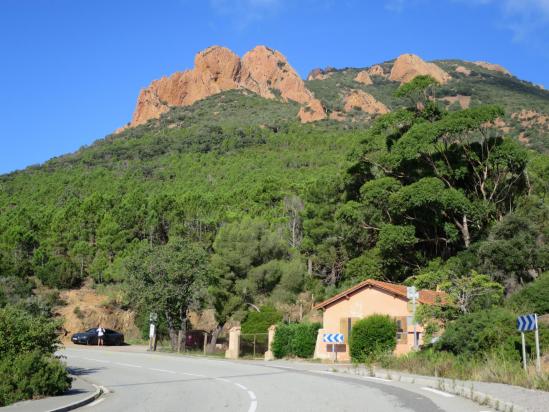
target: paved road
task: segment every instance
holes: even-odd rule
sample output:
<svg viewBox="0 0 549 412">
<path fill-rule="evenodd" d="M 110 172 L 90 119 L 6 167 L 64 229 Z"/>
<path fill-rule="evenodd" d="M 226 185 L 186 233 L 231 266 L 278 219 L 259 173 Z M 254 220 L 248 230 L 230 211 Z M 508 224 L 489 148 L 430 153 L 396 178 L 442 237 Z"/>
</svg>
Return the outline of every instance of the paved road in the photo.
<svg viewBox="0 0 549 412">
<path fill-rule="evenodd" d="M 78 349 L 72 347 L 62 352 L 73 371 L 91 381 L 104 386 L 111 391 L 84 409 L 92 411 L 313 411 L 371 411 L 464 412 L 489 410 L 465 399 L 415 385 L 364 377 L 352 377 L 331 373 L 328 368 L 313 364 L 309 370 L 287 368 L 263 362 L 237 362 L 195 357 L 173 356 L 158 354 L 113 351 L 93 348 Z"/>
</svg>

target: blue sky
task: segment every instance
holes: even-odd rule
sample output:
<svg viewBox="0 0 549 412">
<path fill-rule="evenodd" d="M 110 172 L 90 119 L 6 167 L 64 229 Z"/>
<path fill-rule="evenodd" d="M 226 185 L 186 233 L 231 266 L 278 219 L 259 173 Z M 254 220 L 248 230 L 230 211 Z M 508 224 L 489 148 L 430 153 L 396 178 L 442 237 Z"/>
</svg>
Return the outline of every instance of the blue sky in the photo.
<svg viewBox="0 0 549 412">
<path fill-rule="evenodd" d="M 139 90 L 154 79 L 192 66 L 195 52 L 214 44 L 226 46 L 241 55 L 258 44 L 265 44 L 281 51 L 303 77 L 313 67 L 362 67 L 393 58 L 405 52 L 416 53 L 425 59 L 452 58 L 489 61 L 502 64 L 518 77 L 549 86 L 549 0 L 155 0 L 0 0 L 0 78 L 2 82 L 0 98 L 0 174 L 19 169 L 77 149 L 106 135 L 130 120 Z"/>
</svg>

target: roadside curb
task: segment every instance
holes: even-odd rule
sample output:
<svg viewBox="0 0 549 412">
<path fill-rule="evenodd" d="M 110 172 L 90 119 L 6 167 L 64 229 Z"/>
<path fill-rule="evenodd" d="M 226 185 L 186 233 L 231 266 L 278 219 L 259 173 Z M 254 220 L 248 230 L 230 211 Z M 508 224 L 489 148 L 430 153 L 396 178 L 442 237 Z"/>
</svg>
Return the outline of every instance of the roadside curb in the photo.
<svg viewBox="0 0 549 412">
<path fill-rule="evenodd" d="M 455 395 L 469 399 L 480 405 L 489 407 L 501 412 L 528 412 L 529 409 L 509 401 L 504 400 L 490 394 L 480 391 L 475 390 L 472 384 L 468 387 L 449 379 L 432 377 L 414 377 L 401 374 L 401 372 L 384 370 L 383 372 L 369 371 L 368 376 L 376 377 L 395 381 L 421 385 L 426 386 L 446 392 Z M 345 373 L 349 373 L 353 369 L 343 369 L 337 371 Z"/>
<path fill-rule="evenodd" d="M 91 384 L 97 389 L 94 393 L 85 398 L 80 400 L 61 407 L 55 408 L 46 412 L 64 412 L 73 410 L 79 408 L 88 404 L 94 401 L 100 397 L 104 393 L 108 392 L 103 386 L 99 386 L 94 384 Z M 86 382 L 86 380 L 76 377 Z"/>
</svg>

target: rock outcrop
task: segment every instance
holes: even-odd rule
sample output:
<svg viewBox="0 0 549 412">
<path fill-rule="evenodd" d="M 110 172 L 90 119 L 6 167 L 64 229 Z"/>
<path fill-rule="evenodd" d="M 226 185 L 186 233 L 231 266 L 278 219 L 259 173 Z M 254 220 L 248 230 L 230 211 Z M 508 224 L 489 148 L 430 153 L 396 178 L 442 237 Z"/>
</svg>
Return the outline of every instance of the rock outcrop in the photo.
<svg viewBox="0 0 549 412">
<path fill-rule="evenodd" d="M 316 69 L 311 70 L 308 75 L 307 78 L 308 81 L 313 80 L 324 80 L 330 77 L 334 69 L 330 68 L 323 69 L 319 68 L 314 68 Z"/>
<path fill-rule="evenodd" d="M 460 65 L 461 66 L 456 67 L 455 72 L 460 73 L 466 76 L 470 76 L 471 72 L 471 70 L 470 70 L 465 67 Z"/>
<path fill-rule="evenodd" d="M 472 62 L 477 65 L 486 69 L 498 72 L 503 74 L 510 75 L 512 74 L 506 69 L 500 65 L 487 62 L 483 61 L 474 61 L 476 62 Z"/>
<path fill-rule="evenodd" d="M 429 75 L 442 84 L 446 83 L 451 78 L 450 75 L 435 64 L 426 62 L 416 55 L 412 54 L 403 54 L 397 58 L 392 68 L 389 78 L 391 80 L 406 83 L 410 81 L 415 77 L 419 75 Z"/>
<path fill-rule="evenodd" d="M 322 105 L 306 87 L 303 81 L 281 53 L 263 46 L 258 46 L 244 55 L 242 59 L 228 49 L 220 46 L 214 46 L 196 54 L 194 69 L 179 72 L 152 82 L 151 85 L 141 91 L 130 126 L 136 126 L 158 117 L 172 106 L 186 106 L 212 95 L 228 90 L 241 88 L 252 91 L 263 97 L 273 99 L 280 97 L 284 101 L 292 100 L 301 104 L 300 117 L 303 122 L 319 120 L 326 117 Z"/>
<path fill-rule="evenodd" d="M 370 85 L 374 83 L 373 82 L 368 72 L 369 71 L 363 70 L 358 73 L 354 79 L 354 80 L 358 82 L 366 85 Z"/>
<path fill-rule="evenodd" d="M 374 115 L 388 113 L 389 109 L 382 103 L 375 99 L 372 95 L 361 90 L 354 90 L 345 96 L 344 103 L 344 111 L 349 112 L 356 108 L 366 113 Z"/>
<path fill-rule="evenodd" d="M 450 104 L 458 103 L 462 109 L 466 109 L 470 107 L 471 100 L 471 96 L 459 95 L 455 95 L 457 96 L 446 96 L 441 98 L 440 100 L 446 101 Z"/>
<path fill-rule="evenodd" d="M 377 76 L 384 77 L 388 77 L 387 73 L 386 75 L 385 73 L 382 66 L 378 64 L 374 65 L 367 69 L 367 73 L 371 76 Z"/>
</svg>

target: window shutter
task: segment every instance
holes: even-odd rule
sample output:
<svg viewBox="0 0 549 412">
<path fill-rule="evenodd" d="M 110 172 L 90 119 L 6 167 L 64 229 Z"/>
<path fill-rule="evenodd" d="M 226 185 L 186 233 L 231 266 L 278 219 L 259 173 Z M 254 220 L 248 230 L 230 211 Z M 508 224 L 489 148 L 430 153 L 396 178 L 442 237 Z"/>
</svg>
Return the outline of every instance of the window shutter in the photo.
<svg viewBox="0 0 549 412">
<path fill-rule="evenodd" d="M 407 316 L 402 316 L 404 317 L 399 317 L 400 322 L 402 331 L 402 333 L 400 337 L 399 343 L 407 343 L 408 333 L 408 327 Z"/>
<path fill-rule="evenodd" d="M 348 319 L 350 319 L 346 317 L 344 318 L 340 318 L 339 334 L 340 333 L 342 333 L 344 336 L 344 342 L 347 343 L 348 343 Z"/>
</svg>

